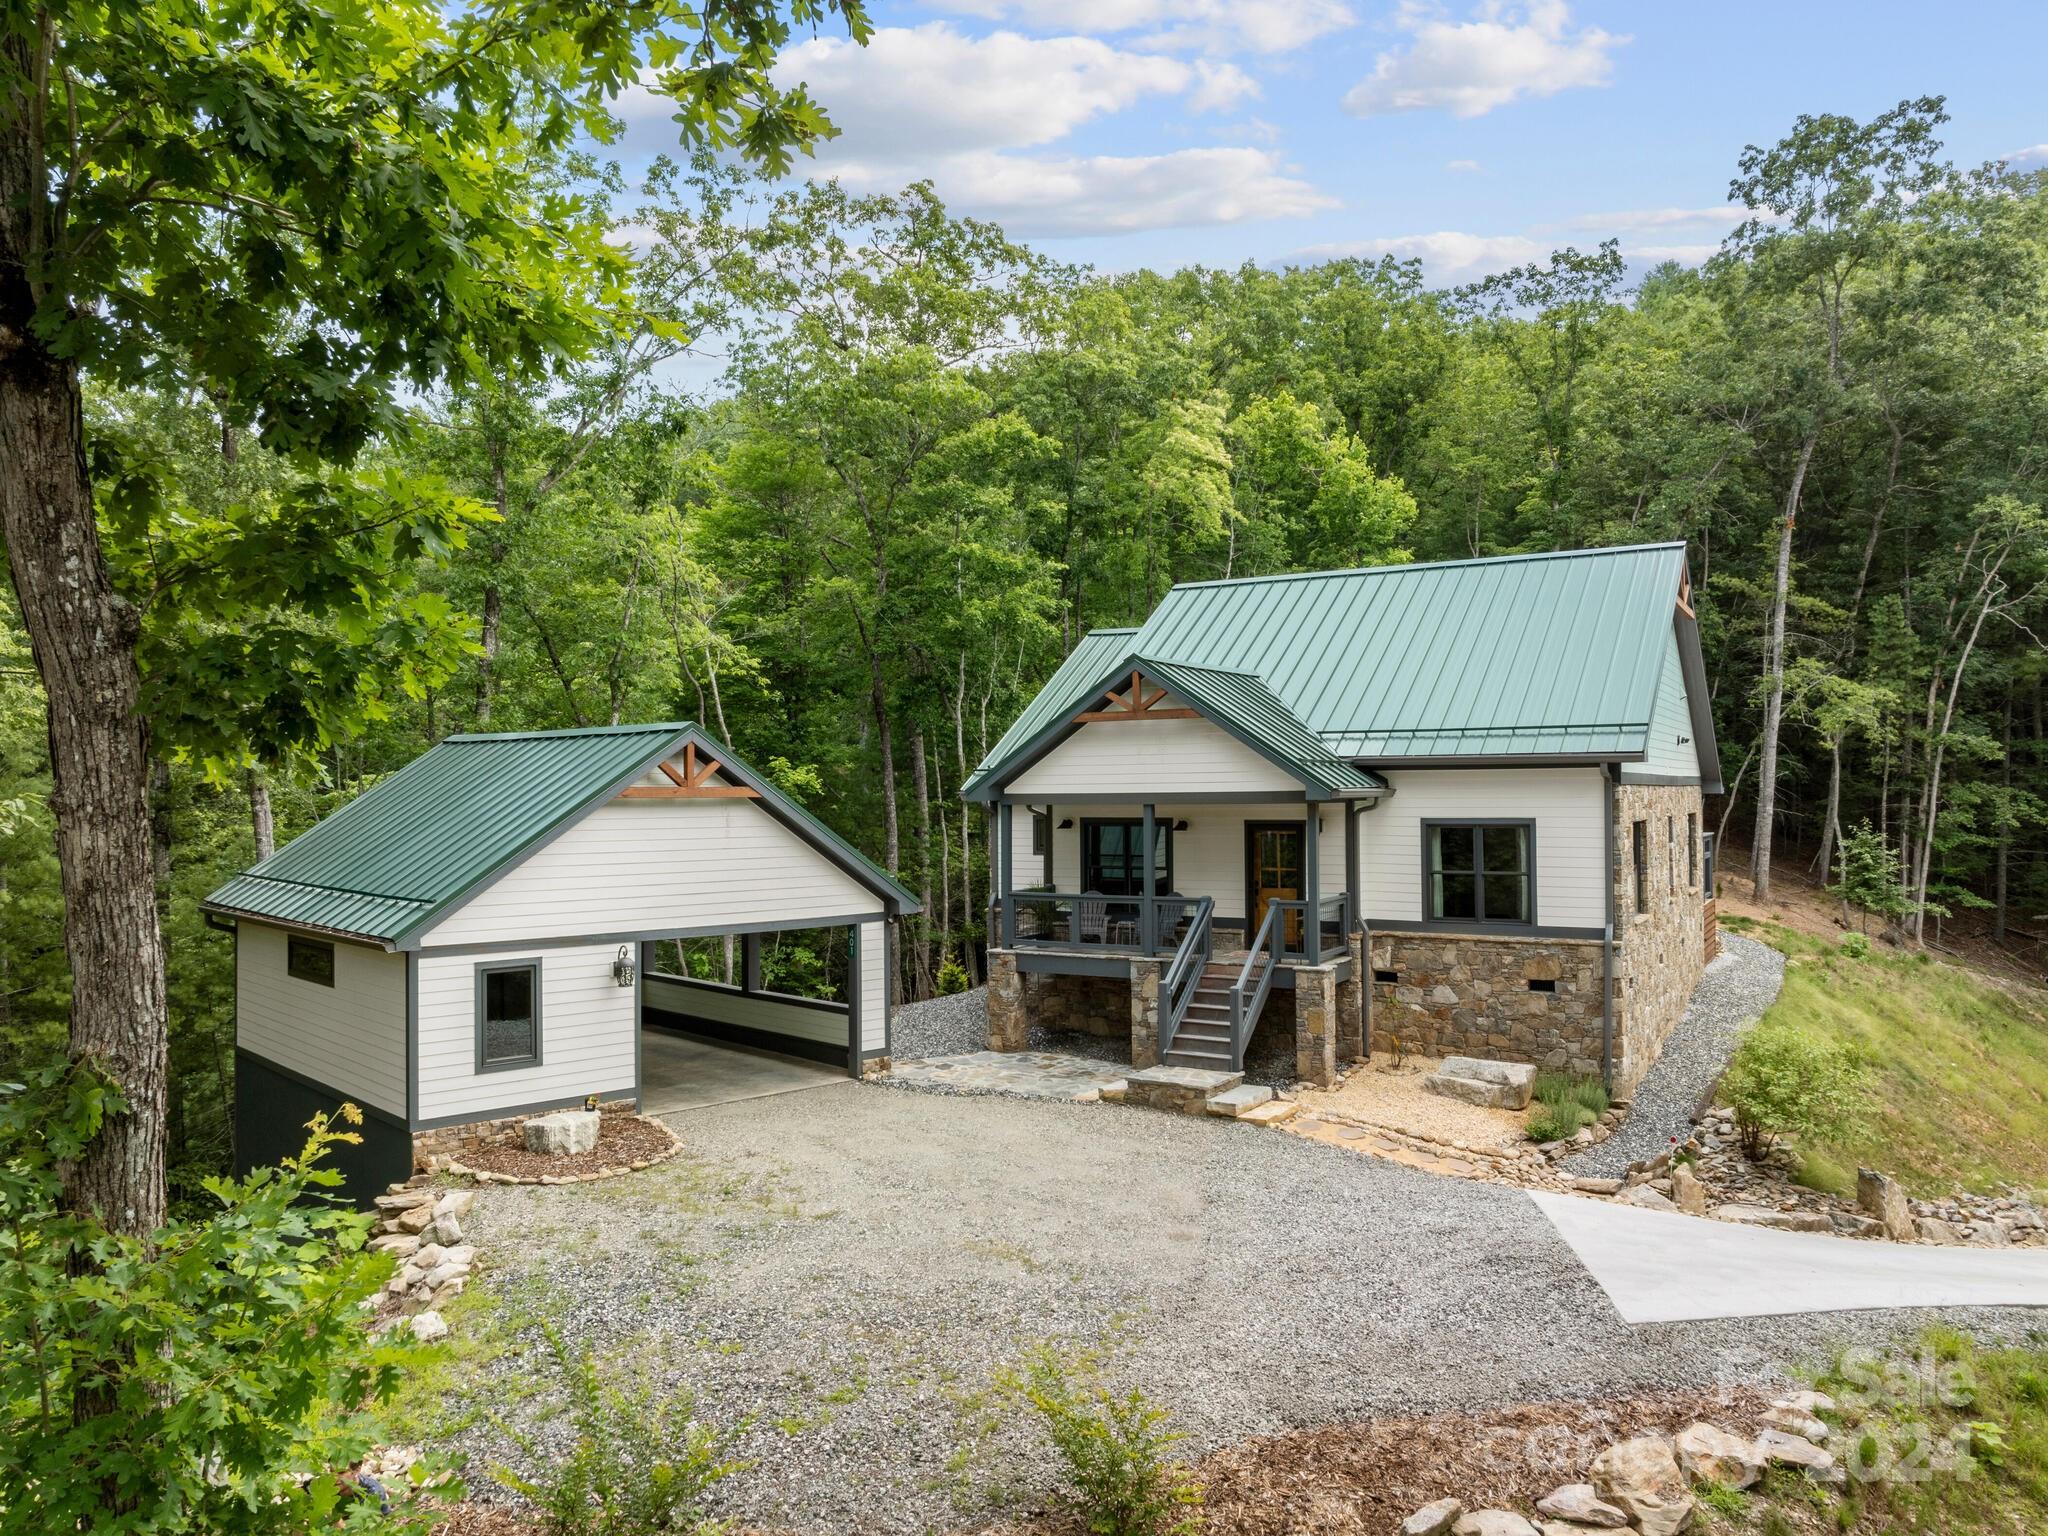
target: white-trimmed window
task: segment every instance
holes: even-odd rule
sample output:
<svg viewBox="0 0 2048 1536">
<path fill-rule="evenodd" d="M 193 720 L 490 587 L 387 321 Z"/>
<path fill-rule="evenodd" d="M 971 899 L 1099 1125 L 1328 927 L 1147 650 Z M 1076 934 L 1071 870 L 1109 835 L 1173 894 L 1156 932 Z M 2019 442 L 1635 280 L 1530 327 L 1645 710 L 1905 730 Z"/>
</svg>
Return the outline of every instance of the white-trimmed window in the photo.
<svg viewBox="0 0 2048 1536">
<path fill-rule="evenodd" d="M 479 963 L 476 968 L 476 1071 L 481 1072 L 541 1065 L 541 963 L 537 958 L 514 961 Z"/>
</svg>

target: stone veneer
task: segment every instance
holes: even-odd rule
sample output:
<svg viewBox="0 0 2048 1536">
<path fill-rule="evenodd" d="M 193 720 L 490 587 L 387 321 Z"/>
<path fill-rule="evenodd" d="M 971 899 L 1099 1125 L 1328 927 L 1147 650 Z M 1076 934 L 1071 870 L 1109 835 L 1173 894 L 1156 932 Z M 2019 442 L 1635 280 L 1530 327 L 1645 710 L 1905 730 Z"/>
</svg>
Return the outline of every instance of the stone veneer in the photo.
<svg viewBox="0 0 2048 1536">
<path fill-rule="evenodd" d="M 1458 1054 L 1534 1063 L 1541 1068 L 1591 1076 L 1601 1072 L 1603 1037 L 1603 946 L 1601 940 L 1382 931 L 1371 935 L 1371 969 L 1396 973 L 1398 981 L 1372 981 L 1372 1046 L 1389 1050 L 1396 1036 L 1408 1051 L 1431 1056 Z M 1614 884 L 1616 923 L 1612 995 L 1614 1093 L 1622 1099 L 1632 1094 L 1685 1010 L 1715 939 L 1707 903 L 1688 876 L 1693 868 L 1685 843 L 1688 814 L 1699 817 L 1702 797 L 1697 786 L 1619 784 L 1615 792 Z M 1647 912 L 1636 912 L 1631 836 L 1638 819 L 1646 830 Z"/>
<path fill-rule="evenodd" d="M 1370 941 L 1372 970 L 1396 972 L 1398 982 L 1373 981 L 1373 1050 L 1391 1050 L 1396 1037 L 1406 1052 L 1435 1057 L 1458 1055 L 1533 1063 L 1545 1069 L 1597 1076 L 1601 1069 L 1603 997 L 1601 941 L 1376 931 Z M 1530 983 L 1548 984 L 1550 991 L 1534 990 Z"/>
<path fill-rule="evenodd" d="M 1703 812 L 1699 787 L 1623 784 L 1616 787 L 1615 888 L 1616 933 L 1615 982 L 1615 1092 L 1627 1097 L 1648 1070 L 1688 1005 L 1704 967 L 1707 941 L 1707 904 L 1703 893 L 1689 877 L 1686 816 Z M 1635 912 L 1633 865 L 1629 844 L 1633 824 L 1640 819 L 1646 825 L 1647 913 Z"/>
<path fill-rule="evenodd" d="M 1123 1040 L 1131 1026 L 1129 987 L 1125 978 L 1118 976 L 1103 977 L 1029 972 L 1022 975 L 1022 1002 L 1029 1022 L 1049 1029 L 1078 1032 Z"/>
</svg>

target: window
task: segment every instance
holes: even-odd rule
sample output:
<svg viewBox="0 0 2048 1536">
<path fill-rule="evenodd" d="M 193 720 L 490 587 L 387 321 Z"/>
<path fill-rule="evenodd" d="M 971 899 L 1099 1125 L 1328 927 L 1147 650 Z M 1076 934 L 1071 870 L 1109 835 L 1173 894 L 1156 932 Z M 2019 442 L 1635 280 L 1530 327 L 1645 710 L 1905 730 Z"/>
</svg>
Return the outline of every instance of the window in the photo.
<svg viewBox="0 0 2048 1536">
<path fill-rule="evenodd" d="M 1030 849 L 1033 856 L 1042 857 L 1049 851 L 1051 832 L 1051 820 L 1050 813 L 1033 811 L 1031 815 L 1030 840 Z"/>
<path fill-rule="evenodd" d="M 293 978 L 329 987 L 334 987 L 335 961 L 333 943 L 296 936 L 288 936 L 287 973 Z"/>
<path fill-rule="evenodd" d="M 1688 889 L 1697 889 L 1699 882 L 1699 859 L 1700 851 L 1697 813 L 1688 813 L 1687 821 L 1688 877 Z"/>
<path fill-rule="evenodd" d="M 1647 881 L 1648 877 L 1647 850 L 1647 837 L 1648 821 L 1635 819 L 1632 823 L 1631 837 L 1634 883 L 1634 910 L 1639 915 L 1648 913 Z"/>
<path fill-rule="evenodd" d="M 1143 874 L 1142 821 L 1137 819 L 1083 820 L 1082 827 L 1083 890 L 1102 894 L 1132 896 L 1141 894 Z M 1155 894 L 1167 894 L 1173 889 L 1171 822 L 1155 820 Z"/>
<path fill-rule="evenodd" d="M 479 964 L 476 971 L 477 1009 L 477 1071 L 484 1071 L 541 1064 L 541 965 L 537 959 L 513 962 Z"/>
<path fill-rule="evenodd" d="M 1677 889 L 1676 880 L 1676 843 L 1674 818 L 1667 816 L 1667 881 L 1669 893 L 1675 895 Z"/>
<path fill-rule="evenodd" d="M 1424 827 L 1425 882 L 1431 920 L 1528 926 L 1534 923 L 1531 847 L 1534 824 L 1527 822 L 1444 824 L 1425 822 Z"/>
</svg>

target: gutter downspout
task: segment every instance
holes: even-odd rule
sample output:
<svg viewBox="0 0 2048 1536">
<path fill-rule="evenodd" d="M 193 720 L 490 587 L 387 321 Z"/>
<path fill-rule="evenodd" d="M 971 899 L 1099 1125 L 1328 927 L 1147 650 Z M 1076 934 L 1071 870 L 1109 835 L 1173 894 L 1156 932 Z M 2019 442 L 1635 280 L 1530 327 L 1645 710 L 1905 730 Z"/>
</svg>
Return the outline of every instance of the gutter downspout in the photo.
<svg viewBox="0 0 2048 1536">
<path fill-rule="evenodd" d="M 1603 935 L 1602 1023 L 1602 1077 L 1604 1089 L 1611 1094 L 1614 1081 L 1613 1067 L 1614 1019 L 1613 1002 L 1616 901 L 1615 897 L 1617 840 L 1616 829 L 1618 767 L 1610 763 L 1602 769 L 1605 791 L 1605 817 L 1604 838 L 1606 863 L 1605 920 Z"/>
</svg>

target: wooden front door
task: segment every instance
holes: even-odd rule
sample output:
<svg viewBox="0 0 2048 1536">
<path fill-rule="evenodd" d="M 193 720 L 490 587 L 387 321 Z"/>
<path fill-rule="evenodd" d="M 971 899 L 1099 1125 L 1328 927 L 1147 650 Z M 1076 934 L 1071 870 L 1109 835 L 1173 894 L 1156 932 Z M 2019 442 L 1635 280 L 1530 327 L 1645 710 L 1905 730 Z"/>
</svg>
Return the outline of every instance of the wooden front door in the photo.
<svg viewBox="0 0 2048 1536">
<path fill-rule="evenodd" d="M 1247 910 L 1248 914 L 1247 943 L 1256 937 L 1273 901 L 1296 901 L 1303 898 L 1304 823 L 1298 822 L 1247 822 L 1246 827 Z M 1299 913 L 1289 913 L 1284 923 L 1283 943 L 1290 948 L 1300 947 L 1302 928 Z"/>
</svg>

